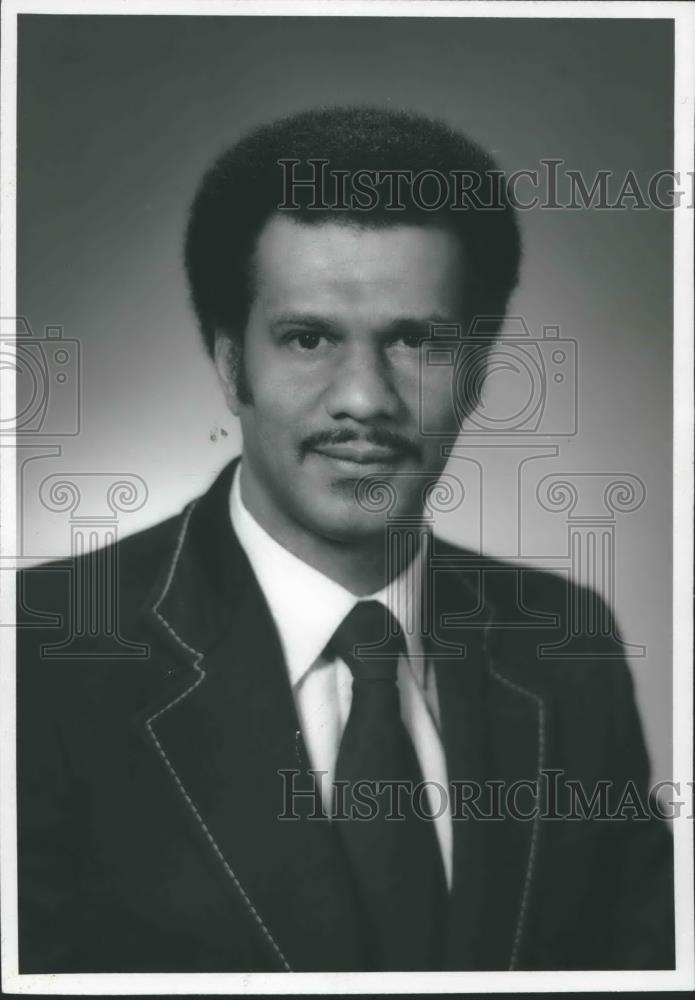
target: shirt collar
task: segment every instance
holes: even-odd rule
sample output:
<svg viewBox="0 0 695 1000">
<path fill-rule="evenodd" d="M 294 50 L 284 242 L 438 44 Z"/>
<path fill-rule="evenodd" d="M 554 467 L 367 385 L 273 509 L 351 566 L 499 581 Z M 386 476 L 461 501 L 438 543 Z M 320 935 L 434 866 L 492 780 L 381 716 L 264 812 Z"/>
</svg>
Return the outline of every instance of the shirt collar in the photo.
<svg viewBox="0 0 695 1000">
<path fill-rule="evenodd" d="M 244 505 L 240 493 L 240 462 L 234 475 L 230 497 L 230 514 L 233 527 L 262 589 L 278 631 L 286 661 L 290 682 L 293 687 L 298 685 L 320 656 L 339 625 L 359 600 L 378 600 L 392 612 L 403 628 L 411 653 L 417 624 L 406 619 L 407 606 L 417 613 L 421 568 L 420 551 L 400 576 L 378 592 L 362 597 L 358 597 L 287 550 L 262 527 Z"/>
</svg>

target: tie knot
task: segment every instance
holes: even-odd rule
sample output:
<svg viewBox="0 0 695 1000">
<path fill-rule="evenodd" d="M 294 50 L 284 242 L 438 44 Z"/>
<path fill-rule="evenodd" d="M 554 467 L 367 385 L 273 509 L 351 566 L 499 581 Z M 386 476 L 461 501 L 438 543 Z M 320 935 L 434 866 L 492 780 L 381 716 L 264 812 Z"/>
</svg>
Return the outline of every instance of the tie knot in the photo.
<svg viewBox="0 0 695 1000">
<path fill-rule="evenodd" d="M 388 680 L 395 683 L 399 656 L 407 651 L 401 627 L 394 615 L 378 601 L 364 601 L 356 604 L 337 629 L 329 645 L 329 651 L 347 664 L 356 680 Z"/>
</svg>

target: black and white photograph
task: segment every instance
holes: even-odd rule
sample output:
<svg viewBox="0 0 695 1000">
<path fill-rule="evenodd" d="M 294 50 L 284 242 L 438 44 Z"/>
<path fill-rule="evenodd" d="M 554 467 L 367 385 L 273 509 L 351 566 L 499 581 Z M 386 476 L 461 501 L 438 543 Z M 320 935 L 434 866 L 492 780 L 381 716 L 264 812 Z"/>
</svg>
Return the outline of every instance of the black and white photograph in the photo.
<svg viewBox="0 0 695 1000">
<path fill-rule="evenodd" d="M 2 271 L 0 281 L 0 540 L 2 989 L 9 994 L 461 993 L 694 989 L 692 618 L 693 273 L 695 10 L 693 3 L 241 2 L 7 2 L 2 7 Z"/>
</svg>

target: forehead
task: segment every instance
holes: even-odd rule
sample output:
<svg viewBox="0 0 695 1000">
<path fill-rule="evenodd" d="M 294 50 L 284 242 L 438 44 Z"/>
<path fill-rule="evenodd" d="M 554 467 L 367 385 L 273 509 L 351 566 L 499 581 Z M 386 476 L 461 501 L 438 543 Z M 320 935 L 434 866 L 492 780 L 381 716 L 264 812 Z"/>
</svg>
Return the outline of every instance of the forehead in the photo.
<svg viewBox="0 0 695 1000">
<path fill-rule="evenodd" d="M 259 236 L 255 257 L 256 295 L 266 309 L 307 308 L 349 312 L 352 316 L 362 309 L 391 315 L 395 311 L 412 316 L 434 312 L 451 313 L 458 305 L 464 276 L 464 254 L 460 242 L 453 233 L 438 227 L 407 224 L 378 228 L 370 228 L 331 220 L 310 224 L 293 221 L 290 217 L 275 215 L 266 225 Z"/>
</svg>

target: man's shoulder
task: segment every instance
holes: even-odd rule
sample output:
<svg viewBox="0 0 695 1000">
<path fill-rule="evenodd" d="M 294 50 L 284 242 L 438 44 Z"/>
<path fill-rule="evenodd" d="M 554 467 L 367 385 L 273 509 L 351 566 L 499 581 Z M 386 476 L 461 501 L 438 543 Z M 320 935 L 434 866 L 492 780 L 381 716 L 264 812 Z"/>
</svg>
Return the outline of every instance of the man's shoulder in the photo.
<svg viewBox="0 0 695 1000">
<path fill-rule="evenodd" d="M 19 571 L 18 599 L 24 593 L 30 592 L 37 596 L 57 595 L 64 590 L 71 580 L 81 579 L 96 582 L 100 579 L 116 580 L 120 589 L 124 583 L 127 589 L 141 591 L 152 585 L 169 552 L 173 551 L 185 515 L 184 511 L 125 537 L 95 548 L 85 553 L 74 553 L 39 563 Z"/>
<path fill-rule="evenodd" d="M 439 566 L 445 572 L 453 572 L 459 575 L 483 597 L 498 612 L 504 612 L 509 601 L 523 602 L 548 613 L 556 613 L 567 606 L 572 597 L 583 591 L 597 600 L 602 600 L 596 592 L 579 584 L 568 572 L 537 565 L 523 560 L 506 559 L 478 552 L 437 537 L 433 549 L 435 574 Z"/>
<path fill-rule="evenodd" d="M 203 562 L 219 547 L 218 541 L 229 527 L 228 504 L 229 489 L 238 460 L 231 460 L 219 473 L 207 489 L 187 503 L 181 511 L 137 532 L 94 548 L 86 553 L 78 552 L 47 562 L 40 563 L 20 572 L 19 594 L 26 590 L 56 598 L 65 590 L 66 580 L 113 581 L 119 590 L 130 597 L 144 596 L 166 578 L 178 561 L 184 546 L 193 557 L 199 554 Z"/>
<path fill-rule="evenodd" d="M 54 648 L 60 675 L 64 680 L 73 674 L 80 678 L 86 663 L 99 663 L 102 669 L 91 673 L 109 672 L 109 665 L 117 674 L 126 660 L 131 666 L 141 662 L 126 643 L 114 642 L 114 637 L 122 636 L 139 647 L 151 641 L 150 613 L 164 589 L 184 534 L 193 500 L 180 512 L 132 534 L 103 545 L 24 568 L 17 574 L 16 609 L 18 664 L 27 669 L 44 661 L 44 648 Z"/>
<path fill-rule="evenodd" d="M 167 663 L 153 643 L 156 638 L 151 611 L 174 557 L 186 516 L 185 511 L 90 552 L 57 559 L 25 569 L 17 577 L 17 675 L 19 714 L 26 732 L 33 732 L 34 718 L 60 718 L 60 731 L 83 732 L 81 720 L 97 719 L 107 728 L 120 711 L 139 711 L 163 678 Z"/>
<path fill-rule="evenodd" d="M 460 607 L 447 606 L 447 621 L 456 623 L 473 637 L 486 630 L 486 647 L 490 661 L 508 680 L 569 705 L 595 709 L 597 695 L 631 699 L 633 686 L 625 658 L 625 650 L 610 603 L 600 592 L 575 580 L 569 574 L 531 564 L 482 555 L 437 539 L 434 558 L 458 574 L 461 585 L 453 589 Z"/>
</svg>

